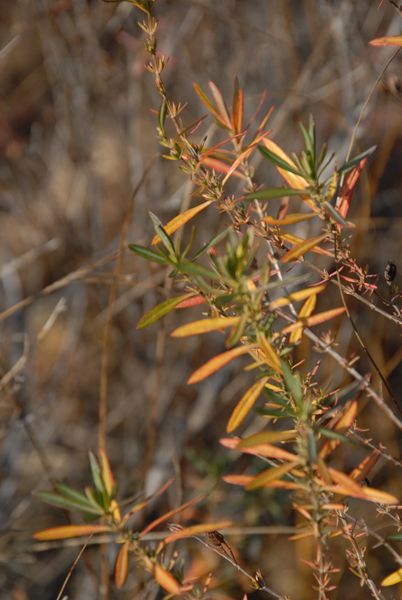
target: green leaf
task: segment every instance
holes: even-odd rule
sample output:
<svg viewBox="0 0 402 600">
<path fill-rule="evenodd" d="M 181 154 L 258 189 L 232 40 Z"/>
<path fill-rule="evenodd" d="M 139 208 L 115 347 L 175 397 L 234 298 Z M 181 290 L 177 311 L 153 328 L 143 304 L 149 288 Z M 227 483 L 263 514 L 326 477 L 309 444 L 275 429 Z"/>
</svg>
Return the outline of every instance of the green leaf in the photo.
<svg viewBox="0 0 402 600">
<path fill-rule="evenodd" d="M 272 162 L 277 166 L 287 171 L 300 176 L 303 176 L 303 173 L 295 168 L 265 147 L 260 145 L 258 148 L 262 155 L 266 158 Z"/>
<path fill-rule="evenodd" d="M 212 271 L 192 262 L 188 261 L 181 261 L 176 265 L 176 269 L 180 272 L 186 273 L 188 274 L 201 276 L 216 280 L 220 278 L 218 275 Z"/>
<path fill-rule="evenodd" d="M 97 510 L 85 497 L 83 501 L 74 500 L 71 498 L 67 498 L 51 492 L 40 491 L 33 494 L 39 497 L 43 501 L 54 506 L 62 508 L 69 510 L 77 511 L 87 513 L 99 516 L 99 515 L 103 514 L 103 510 L 99 507 Z"/>
<path fill-rule="evenodd" d="M 153 224 L 155 232 L 159 237 L 171 257 L 174 258 L 175 256 L 175 248 L 172 240 L 164 228 L 162 223 L 157 216 L 153 213 L 149 211 L 149 214 Z"/>
<path fill-rule="evenodd" d="M 373 154 L 377 147 L 376 144 L 365 151 L 356 156 L 352 159 L 343 164 L 338 170 L 338 173 L 346 173 L 351 170 L 357 165 L 359 164 L 361 160 Z"/>
<path fill-rule="evenodd" d="M 263 416 L 268 416 L 276 418 L 286 418 L 289 416 L 288 413 L 281 410 L 268 408 L 266 407 L 257 407 L 256 409 L 255 407 L 255 412 Z"/>
<path fill-rule="evenodd" d="M 103 496 L 105 491 L 105 486 L 102 477 L 100 468 L 97 460 L 93 453 L 89 451 L 89 457 L 92 476 L 95 487 L 98 493 Z"/>
<path fill-rule="evenodd" d="M 60 495 L 67 499 L 71 500 L 85 504 L 88 502 L 86 496 L 82 493 L 64 484 L 59 483 L 55 485 L 55 486 Z"/>
<path fill-rule="evenodd" d="M 142 329 L 154 323 L 163 317 L 170 312 L 179 304 L 184 300 L 194 295 L 193 293 L 190 293 L 175 297 L 170 298 L 158 304 L 145 314 L 140 319 L 137 324 L 136 329 Z"/>
<path fill-rule="evenodd" d="M 299 196 L 302 194 L 307 194 L 306 190 L 299 190 L 291 188 L 281 187 L 276 188 L 272 188 L 262 189 L 255 192 L 250 193 L 245 196 L 245 200 L 255 200 L 253 199 L 262 200 L 267 200 L 289 196 Z"/>
<path fill-rule="evenodd" d="M 322 435 L 330 439 L 333 439 L 344 443 L 348 443 L 357 446 L 360 444 L 357 444 L 352 440 L 346 436 L 338 432 L 324 428 L 320 428 L 319 430 Z"/>
<path fill-rule="evenodd" d="M 145 259 L 150 261 L 155 262 L 166 265 L 171 264 L 171 262 L 167 256 L 160 254 L 149 249 L 143 246 L 135 244 L 129 244 L 128 247 L 131 251 Z"/>
<path fill-rule="evenodd" d="M 192 258 L 192 260 L 196 260 L 197 259 L 210 249 L 211 247 L 215 245 L 223 239 L 228 233 L 232 229 L 228 227 L 215 236 L 211 241 L 206 244 L 199 250 L 196 253 Z"/>
<path fill-rule="evenodd" d="M 297 406 L 301 406 L 303 399 L 303 390 L 301 384 L 300 379 L 298 374 L 294 374 L 289 367 L 287 362 L 281 359 L 281 365 L 283 373 L 286 388 L 292 397 L 295 402 Z"/>
<path fill-rule="evenodd" d="M 387 539 L 395 541 L 402 541 L 402 532 L 389 536 L 387 536 Z"/>
</svg>

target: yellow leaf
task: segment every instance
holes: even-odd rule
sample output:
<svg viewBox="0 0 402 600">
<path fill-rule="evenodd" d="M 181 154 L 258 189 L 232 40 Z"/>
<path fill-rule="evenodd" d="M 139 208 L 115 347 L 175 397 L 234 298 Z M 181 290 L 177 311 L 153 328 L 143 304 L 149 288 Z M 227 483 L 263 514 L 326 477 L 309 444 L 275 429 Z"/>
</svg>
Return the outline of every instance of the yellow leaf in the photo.
<svg viewBox="0 0 402 600">
<path fill-rule="evenodd" d="M 262 351 L 263 351 L 264 357 L 267 363 L 272 369 L 278 373 L 282 373 L 281 363 L 278 355 L 273 347 L 269 342 L 264 334 L 258 332 L 257 336 L 257 340 Z"/>
<path fill-rule="evenodd" d="M 313 248 L 319 245 L 327 236 L 327 234 L 322 235 L 304 240 L 299 244 L 294 247 L 285 254 L 281 259 L 282 262 L 287 263 L 296 259 L 302 256 L 308 252 Z"/>
<path fill-rule="evenodd" d="M 322 291 L 326 288 L 326 283 L 318 286 L 307 288 L 291 293 L 287 296 L 278 299 L 271 302 L 269 306 L 269 310 L 274 310 L 278 308 L 282 307 L 291 303 L 306 299 L 313 295 L 316 295 Z"/>
<path fill-rule="evenodd" d="M 298 236 L 288 233 L 282 233 L 282 232 L 277 236 L 279 237 L 285 241 L 290 243 L 293 244 L 299 244 L 303 242 L 304 240 Z M 311 248 L 311 252 L 323 255 L 332 257 L 333 256 L 331 252 L 325 249 L 318 246 Z"/>
<path fill-rule="evenodd" d="M 163 227 L 169 236 L 179 229 L 186 223 L 194 217 L 205 208 L 210 205 L 212 201 L 209 200 L 189 209 L 175 217 Z M 152 239 L 152 245 L 156 245 L 160 240 L 159 234 Z"/>
<path fill-rule="evenodd" d="M 402 582 L 402 568 L 399 568 L 399 569 L 393 572 L 386 577 L 381 581 L 381 586 L 385 587 L 390 586 L 392 586 Z"/>
<path fill-rule="evenodd" d="M 391 36 L 387 37 L 383 37 L 374 39 L 369 42 L 371 46 L 395 46 L 402 47 L 402 36 Z"/>
<path fill-rule="evenodd" d="M 314 310 L 316 303 L 317 298 L 317 294 L 315 293 L 308 298 L 303 305 L 299 313 L 298 319 L 302 320 L 310 316 Z M 291 343 L 298 343 L 302 335 L 302 330 L 300 329 L 295 330 L 290 336 L 289 341 Z"/>
<path fill-rule="evenodd" d="M 232 521 L 222 521 L 214 523 L 198 525 L 187 527 L 179 530 L 167 536 L 164 540 L 164 545 L 175 541 L 179 539 L 182 539 L 217 530 L 223 529 L 232 525 Z"/>
<path fill-rule="evenodd" d="M 105 485 L 106 490 L 110 496 L 112 493 L 115 485 L 115 481 L 113 475 L 107 455 L 105 451 L 101 449 L 100 454 L 101 472 L 103 481 Z M 121 520 L 121 514 L 119 505 L 115 499 L 113 499 L 110 504 L 110 510 L 116 522 L 119 523 Z"/>
<path fill-rule="evenodd" d="M 290 471 L 297 466 L 298 462 L 295 461 L 288 464 L 283 465 L 267 469 L 252 479 L 252 480 L 246 487 L 247 490 L 251 490 L 259 488 L 273 481 L 281 479 L 281 477 Z"/>
<path fill-rule="evenodd" d="M 399 501 L 398 498 L 388 493 L 378 489 L 365 486 L 362 488 L 364 496 L 364 499 L 372 501 L 377 503 L 384 504 L 398 504 Z"/>
<path fill-rule="evenodd" d="M 278 167 L 276 168 L 285 181 L 294 189 L 300 189 L 302 190 L 308 188 L 308 182 L 302 177 L 285 170 Z M 271 139 L 265 138 L 263 141 L 264 144 L 268 149 L 295 169 L 297 169 L 296 165 L 286 153 L 273 141 Z"/>
<path fill-rule="evenodd" d="M 62 539 L 84 536 L 111 531 L 110 526 L 98 525 L 65 525 L 46 529 L 39 531 L 33 534 L 33 538 L 40 541 L 46 541 Z"/>
<path fill-rule="evenodd" d="M 248 345 L 246 346 L 241 346 L 222 353 L 214 357 L 208 361 L 191 375 L 187 383 L 191 384 L 196 383 L 208 377 L 220 369 L 232 360 L 240 355 L 248 353 L 252 349 L 256 347 L 252 345 Z"/>
<path fill-rule="evenodd" d="M 115 571 L 115 583 L 117 588 L 120 589 L 122 588 L 127 578 L 128 566 L 128 543 L 124 543 L 121 548 L 119 552 L 116 560 Z"/>
<path fill-rule="evenodd" d="M 238 448 L 249 448 L 259 444 L 272 443 L 280 441 L 286 441 L 295 439 L 296 435 L 296 430 L 292 429 L 292 430 L 275 431 L 269 430 L 258 433 L 250 436 L 241 440 L 237 447 Z"/>
<path fill-rule="evenodd" d="M 236 429 L 244 420 L 262 391 L 268 379 L 269 378 L 265 377 L 258 381 L 250 388 L 246 392 L 242 397 L 234 409 L 228 422 L 226 430 L 229 433 Z"/>
<path fill-rule="evenodd" d="M 317 216 L 316 214 L 312 213 L 295 213 L 293 214 L 288 214 L 285 218 L 281 219 L 276 219 L 270 216 L 265 217 L 264 220 L 267 224 L 272 225 L 276 225 L 281 226 L 299 223 L 313 218 Z"/>
<path fill-rule="evenodd" d="M 236 325 L 239 321 L 241 317 L 222 317 L 220 318 L 213 318 L 200 320 L 181 326 L 174 330 L 171 334 L 172 337 L 186 337 L 223 329 L 230 326 Z"/>
</svg>

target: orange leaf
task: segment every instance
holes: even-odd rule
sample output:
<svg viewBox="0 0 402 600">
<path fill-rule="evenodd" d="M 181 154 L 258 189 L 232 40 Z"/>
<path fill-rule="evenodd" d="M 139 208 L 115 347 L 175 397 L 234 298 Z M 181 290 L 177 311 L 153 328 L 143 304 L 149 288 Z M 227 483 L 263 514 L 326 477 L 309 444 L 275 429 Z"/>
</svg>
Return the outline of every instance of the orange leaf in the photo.
<svg viewBox="0 0 402 600">
<path fill-rule="evenodd" d="M 226 483 L 233 485 L 238 485 L 245 486 L 249 483 L 250 483 L 253 478 L 253 476 L 249 475 L 227 475 L 222 478 Z"/>
<path fill-rule="evenodd" d="M 317 216 L 316 214 L 312 213 L 295 213 L 287 215 L 284 219 L 276 219 L 270 216 L 264 217 L 264 221 L 270 225 L 276 225 L 281 226 L 299 223 L 313 218 Z"/>
<path fill-rule="evenodd" d="M 151 531 L 161 523 L 167 520 L 172 516 L 199 502 L 204 498 L 204 494 L 196 497 L 176 508 L 162 515 L 150 523 L 140 532 L 140 537 Z"/>
<path fill-rule="evenodd" d="M 242 130 L 243 124 L 244 102 L 244 95 L 243 90 L 239 87 L 237 78 L 236 77 L 234 91 L 232 111 L 232 120 L 233 128 L 236 134 L 239 134 Z"/>
<path fill-rule="evenodd" d="M 115 583 L 117 588 L 120 589 L 122 588 L 127 578 L 128 568 L 128 544 L 126 541 L 122 546 L 117 556 L 115 568 Z"/>
<path fill-rule="evenodd" d="M 201 163 L 214 170 L 221 173 L 228 174 L 230 170 L 231 174 L 242 179 L 246 179 L 246 176 L 239 172 L 234 169 L 232 169 L 233 165 L 229 165 L 215 158 L 211 157 L 201 157 Z"/>
<path fill-rule="evenodd" d="M 340 308 L 333 309 L 319 313 L 308 318 L 303 321 L 298 321 L 284 328 L 281 333 L 284 334 L 290 333 L 303 327 L 311 327 L 320 324 L 338 316 L 346 311 L 344 307 L 338 307 Z"/>
<path fill-rule="evenodd" d="M 220 91 L 216 85 L 211 81 L 208 82 L 215 101 L 220 119 L 230 131 L 232 129 L 232 125 L 231 121 L 226 104 L 222 95 Z"/>
<path fill-rule="evenodd" d="M 291 293 L 287 296 L 275 300 L 269 304 L 269 310 L 274 310 L 281 307 L 288 305 L 288 304 L 309 298 L 310 296 L 318 294 L 326 288 L 326 283 L 318 286 L 307 288 Z"/>
<path fill-rule="evenodd" d="M 354 480 L 359 481 L 363 481 L 367 477 L 371 470 L 375 465 L 378 461 L 381 455 L 378 450 L 373 450 L 368 456 L 363 459 L 355 469 L 353 469 L 349 476 Z"/>
<path fill-rule="evenodd" d="M 371 46 L 395 46 L 402 47 L 402 36 L 391 36 L 387 37 L 383 37 L 374 39 L 369 42 Z"/>
<path fill-rule="evenodd" d="M 66 525 L 44 529 L 33 534 L 33 538 L 40 541 L 46 541 L 62 539 L 67 539 L 75 537 L 86 536 L 94 534 L 108 532 L 112 530 L 109 526 L 99 525 Z"/>
<path fill-rule="evenodd" d="M 213 202 L 209 200 L 204 202 L 181 213 L 175 217 L 164 226 L 164 228 L 168 235 L 171 235 L 179 229 L 186 223 L 194 217 Z M 161 241 L 159 235 L 155 235 L 152 241 L 152 245 L 155 245 Z"/>
<path fill-rule="evenodd" d="M 220 369 L 235 358 L 250 351 L 255 346 L 249 345 L 245 346 L 241 346 L 222 353 L 214 357 L 208 361 L 191 375 L 188 382 L 190 384 L 196 383 L 208 377 Z"/>
<path fill-rule="evenodd" d="M 184 300 L 177 305 L 176 308 L 179 309 L 189 308 L 195 306 L 206 303 L 205 302 L 205 297 L 201 295 L 196 295 Z"/>
<path fill-rule="evenodd" d="M 285 181 L 294 189 L 298 189 L 303 190 L 308 187 L 308 182 L 302 177 L 298 175 L 292 173 L 281 168 L 277 167 L 278 171 Z M 275 142 L 270 139 L 264 139 L 263 142 L 268 149 L 295 169 L 297 169 L 296 165 L 291 159 Z"/>
<path fill-rule="evenodd" d="M 216 318 L 204 319 L 181 326 L 175 329 L 171 334 L 172 337 L 186 337 L 223 329 L 230 326 L 236 325 L 239 321 L 241 317 L 222 317 Z"/>
<path fill-rule="evenodd" d="M 267 383 L 268 378 L 264 377 L 248 389 L 242 397 L 234 409 L 226 427 L 227 432 L 229 433 L 236 429 L 244 420 L 264 388 L 266 381 Z"/>
<path fill-rule="evenodd" d="M 223 521 L 214 523 L 190 526 L 179 530 L 169 535 L 163 540 L 164 544 L 168 544 L 177 540 L 186 538 L 209 532 L 223 529 L 231 526 L 233 522 L 229 521 Z"/>
<path fill-rule="evenodd" d="M 267 469 L 252 479 L 252 480 L 246 487 L 247 490 L 251 490 L 263 487 L 267 484 L 273 481 L 281 479 L 281 477 L 288 473 L 297 466 L 298 462 L 295 461 L 288 464 L 283 465 Z"/>
<path fill-rule="evenodd" d="M 266 430 L 242 439 L 236 448 L 250 448 L 258 445 L 267 443 L 271 444 L 280 441 L 285 441 L 294 440 L 296 437 L 296 430 L 292 429 L 293 430 L 286 430 L 278 431 Z"/>
<path fill-rule="evenodd" d="M 281 259 L 282 262 L 287 263 L 296 259 L 302 256 L 320 244 L 327 236 L 327 234 L 323 234 L 323 235 L 307 239 L 298 244 L 286 253 Z"/>
<path fill-rule="evenodd" d="M 281 233 L 277 235 L 279 237 L 285 241 L 290 243 L 293 244 L 299 244 L 305 241 L 301 238 L 292 234 L 286 233 Z M 318 246 L 311 248 L 311 252 L 322 255 L 331 257 L 333 256 L 331 252 L 319 246 Z"/>
<path fill-rule="evenodd" d="M 358 409 L 358 402 L 355 400 L 346 404 L 342 415 L 335 425 L 334 430 L 337 431 L 344 429 L 348 429 L 352 425 L 356 418 Z M 339 440 L 330 440 L 325 443 L 320 450 L 319 455 L 323 458 L 327 457 L 331 453 L 339 446 L 340 442 Z"/>
<path fill-rule="evenodd" d="M 152 572 L 156 581 L 158 582 L 161 587 L 171 594 L 180 594 L 180 585 L 178 581 L 173 577 L 173 575 L 164 569 L 160 565 L 156 565 Z"/>
</svg>

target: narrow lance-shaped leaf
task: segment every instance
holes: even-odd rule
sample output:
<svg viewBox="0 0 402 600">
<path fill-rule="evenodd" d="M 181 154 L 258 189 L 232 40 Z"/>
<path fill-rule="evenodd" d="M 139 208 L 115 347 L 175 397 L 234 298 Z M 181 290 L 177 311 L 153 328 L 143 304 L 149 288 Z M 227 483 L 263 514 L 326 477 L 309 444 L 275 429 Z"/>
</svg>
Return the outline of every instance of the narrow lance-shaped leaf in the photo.
<svg viewBox="0 0 402 600">
<path fill-rule="evenodd" d="M 381 586 L 386 587 L 395 585 L 402 582 L 402 568 L 399 568 L 399 569 L 393 572 L 386 577 L 381 581 Z"/>
<path fill-rule="evenodd" d="M 402 47 L 402 36 L 389 36 L 387 37 L 375 38 L 368 43 L 373 46 L 393 46 Z"/>
<path fill-rule="evenodd" d="M 191 208 L 180 214 L 175 217 L 164 226 L 164 229 L 169 236 L 179 229 L 186 223 L 194 217 L 213 202 L 209 200 Z M 157 244 L 160 240 L 160 236 L 156 235 L 152 240 L 152 245 Z"/>
<path fill-rule="evenodd" d="M 281 259 L 282 263 L 287 263 L 296 259 L 302 256 L 317 246 L 327 238 L 327 234 L 322 235 L 304 240 L 286 253 Z"/>
<path fill-rule="evenodd" d="M 179 539 L 183 539 L 194 536 L 226 528 L 232 525 L 232 521 L 222 521 L 213 523 L 197 525 L 186 527 L 175 532 L 167 536 L 163 541 L 165 545 L 173 542 Z"/>
<path fill-rule="evenodd" d="M 128 543 L 126 542 L 121 547 L 117 556 L 115 568 L 115 583 L 117 588 L 120 589 L 122 588 L 127 578 L 128 570 Z"/>
<path fill-rule="evenodd" d="M 273 152 L 268 148 L 263 146 L 259 146 L 259 150 L 264 157 L 268 159 L 283 170 L 287 171 L 298 176 L 302 176 L 302 174 L 292 163 L 282 159 L 282 158 Z"/>
<path fill-rule="evenodd" d="M 174 509 L 165 513 L 156 519 L 151 522 L 140 532 L 140 537 L 151 531 L 161 523 L 169 519 L 174 515 L 199 502 L 204 498 L 204 495 L 201 495 L 194 498 Z"/>
<path fill-rule="evenodd" d="M 111 528 L 105 525 L 64 525 L 66 526 L 53 527 L 39 531 L 33 534 L 33 538 L 39 541 L 47 541 L 63 539 L 67 539 L 75 537 L 79 537 L 101 533 L 112 531 Z"/>
<path fill-rule="evenodd" d="M 144 315 L 140 319 L 137 324 L 137 329 L 142 329 L 154 323 L 160 319 L 173 310 L 184 301 L 192 297 L 193 296 L 192 292 L 187 294 L 181 295 L 176 297 L 170 298 L 160 303 L 154 307 Z"/>
<path fill-rule="evenodd" d="M 296 437 L 296 430 L 292 429 L 292 430 L 273 431 L 271 430 L 263 431 L 259 433 L 249 436 L 241 440 L 237 446 L 237 448 L 249 448 L 259 444 L 272 443 L 284 441 L 294 440 Z"/>
<path fill-rule="evenodd" d="M 80 500 L 55 494 L 51 492 L 40 491 L 35 493 L 41 500 L 49 504 L 68 510 L 76 511 L 99 516 L 103 514 L 104 512 L 100 506 L 96 507 L 84 497 Z"/>
<path fill-rule="evenodd" d="M 169 258 L 166 256 L 153 251 L 143 246 L 136 244 L 129 244 L 128 247 L 132 252 L 145 259 L 150 261 L 165 265 L 171 264 Z"/>
<path fill-rule="evenodd" d="M 225 329 L 225 328 L 236 325 L 239 321 L 241 317 L 222 317 L 220 318 L 213 318 L 200 320 L 181 326 L 174 330 L 171 334 L 172 337 L 184 337 L 206 333 L 213 331 Z"/>
<path fill-rule="evenodd" d="M 195 91 L 201 100 L 209 111 L 222 125 L 226 126 L 225 122 L 222 119 L 219 113 L 208 97 L 202 89 L 198 84 L 194 83 L 193 86 Z"/>
<path fill-rule="evenodd" d="M 271 188 L 258 190 L 247 194 L 244 199 L 247 200 L 268 200 L 290 196 L 300 196 L 302 192 L 298 189 L 290 188 L 279 187 L 277 188 Z"/>
<path fill-rule="evenodd" d="M 333 309 L 319 313 L 318 313 L 302 321 L 298 321 L 284 328 L 281 333 L 285 334 L 290 333 L 300 328 L 307 327 L 311 327 L 323 323 L 340 315 L 344 313 L 346 309 L 343 307 Z"/>
<path fill-rule="evenodd" d="M 281 307 L 285 306 L 291 303 L 300 301 L 310 297 L 311 296 L 316 295 L 322 291 L 326 288 L 326 284 L 321 284 L 321 285 L 303 289 L 293 292 L 288 295 L 278 299 L 271 302 L 269 306 L 269 310 L 274 310 Z"/>
<path fill-rule="evenodd" d="M 282 226 L 294 224 L 306 221 L 316 217 L 317 215 L 314 213 L 294 213 L 288 215 L 282 219 L 276 219 L 270 216 L 265 217 L 264 220 L 267 224 L 271 225 L 275 225 Z"/>
<path fill-rule="evenodd" d="M 270 482 L 281 479 L 284 475 L 288 473 L 297 466 L 298 462 L 293 462 L 276 467 L 270 468 L 264 471 L 252 479 L 250 483 L 246 486 L 246 490 L 251 490 L 256 489 L 262 487 Z"/>
<path fill-rule="evenodd" d="M 218 109 L 218 112 L 220 116 L 220 120 L 224 123 L 226 127 L 230 130 L 232 129 L 232 124 L 226 104 L 222 95 L 220 91 L 214 82 L 210 81 L 208 83 L 212 93 Z"/>
<path fill-rule="evenodd" d="M 249 388 L 238 403 L 233 411 L 226 428 L 227 432 L 230 433 L 236 429 L 243 422 L 246 417 L 264 388 L 266 381 L 267 383 L 268 378 L 264 377 Z"/>
<path fill-rule="evenodd" d="M 298 315 L 298 319 L 301 320 L 308 318 L 313 312 L 316 305 L 317 298 L 317 294 L 315 293 L 309 297 L 305 302 L 300 310 Z M 297 343 L 301 339 L 302 333 L 302 329 L 300 328 L 291 333 L 289 340 L 290 343 Z"/>
<path fill-rule="evenodd" d="M 268 340 L 264 334 L 259 332 L 257 336 L 257 340 L 260 348 L 265 358 L 265 362 L 275 371 L 280 374 L 282 373 L 281 363 L 279 357 L 274 348 Z"/>
<path fill-rule="evenodd" d="M 250 350 L 256 346 L 249 345 L 247 346 L 241 346 L 230 350 L 216 356 L 211 359 L 201 367 L 194 372 L 189 379 L 187 383 L 191 384 L 196 383 L 208 377 L 223 367 L 235 358 L 250 351 Z"/>
</svg>

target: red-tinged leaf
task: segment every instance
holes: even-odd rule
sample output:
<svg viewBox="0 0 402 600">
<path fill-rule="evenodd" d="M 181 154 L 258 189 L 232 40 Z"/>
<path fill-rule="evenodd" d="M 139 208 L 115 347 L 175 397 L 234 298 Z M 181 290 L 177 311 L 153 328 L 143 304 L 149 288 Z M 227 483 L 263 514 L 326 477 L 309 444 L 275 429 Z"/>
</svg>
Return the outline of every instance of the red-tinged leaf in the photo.
<svg viewBox="0 0 402 600">
<path fill-rule="evenodd" d="M 177 540 L 195 536 L 213 531 L 224 529 L 231 526 L 232 522 L 227 520 L 209 524 L 205 524 L 190 526 L 179 530 L 169 535 L 163 540 L 165 545 L 173 542 Z"/>
<path fill-rule="evenodd" d="M 265 384 L 268 380 L 267 376 L 258 381 L 246 391 L 234 409 L 226 427 L 227 432 L 230 433 L 238 427 L 245 419 L 261 393 L 264 388 Z"/>
<path fill-rule="evenodd" d="M 322 284 L 317 286 L 303 289 L 295 292 L 293 292 L 288 295 L 278 299 L 271 302 L 269 306 L 269 310 L 274 310 L 295 302 L 297 302 L 318 294 L 326 288 L 326 284 Z"/>
<path fill-rule="evenodd" d="M 171 334 L 172 337 L 186 337 L 224 329 L 236 325 L 239 321 L 241 317 L 222 317 L 218 318 L 203 319 L 181 326 L 174 330 Z"/>
<path fill-rule="evenodd" d="M 371 470 L 376 464 L 380 458 L 381 454 L 379 450 L 373 450 L 368 456 L 363 459 L 355 469 L 353 469 L 349 476 L 354 480 L 359 481 L 363 481 L 369 474 Z"/>
<path fill-rule="evenodd" d="M 299 222 L 303 222 L 316 217 L 317 215 L 313 213 L 294 213 L 288 215 L 284 218 L 280 219 L 276 219 L 270 216 L 265 217 L 264 220 L 267 224 L 271 225 L 275 225 L 282 226 L 299 223 Z"/>
<path fill-rule="evenodd" d="M 101 533 L 112 531 L 111 527 L 104 525 L 66 525 L 44 529 L 33 534 L 33 538 L 40 541 L 46 541 L 62 539 L 69 539 L 69 538 L 85 536 Z"/>
<path fill-rule="evenodd" d="M 370 45 L 375 46 L 393 46 L 402 47 L 402 36 L 389 36 L 387 37 L 383 37 L 374 39 L 369 42 Z"/>
<path fill-rule="evenodd" d="M 146 506 L 155 498 L 159 496 L 165 492 L 172 484 L 174 482 L 174 478 L 171 478 L 164 484 L 155 492 L 146 498 L 141 502 L 133 506 L 124 516 L 122 523 L 125 524 L 129 519 L 132 515 L 141 510 Z"/>
<path fill-rule="evenodd" d="M 242 179 L 246 179 L 246 176 L 241 173 L 235 169 L 232 169 L 232 166 L 225 163 L 215 158 L 211 157 L 204 157 L 200 160 L 202 164 L 216 171 L 227 175 L 229 172 L 235 176 Z"/>
<path fill-rule="evenodd" d="M 150 523 L 140 532 L 140 536 L 142 536 L 156 528 L 160 524 L 176 514 L 183 511 L 187 508 L 196 504 L 202 500 L 206 496 L 201 495 L 196 497 L 174 509 L 162 515 Z"/>
<path fill-rule="evenodd" d="M 238 485 L 245 486 L 249 484 L 253 478 L 253 476 L 249 475 L 227 475 L 222 478 L 226 483 L 233 485 Z"/>
<path fill-rule="evenodd" d="M 232 122 L 234 131 L 238 134 L 242 131 L 243 124 L 244 102 L 244 95 L 243 91 L 239 86 L 237 78 L 235 79 L 234 90 L 233 102 L 232 113 Z"/>
<path fill-rule="evenodd" d="M 300 244 L 304 242 L 303 238 L 301 238 L 292 234 L 286 233 L 281 233 L 277 235 L 279 237 L 285 241 L 290 243 L 293 244 Z M 320 247 L 321 246 L 316 246 L 311 249 L 311 252 L 322 255 L 331 257 L 334 255 L 330 251 Z"/>
<path fill-rule="evenodd" d="M 256 346 L 250 345 L 245 346 L 241 346 L 222 353 L 214 357 L 208 361 L 193 373 L 190 377 L 188 381 L 189 384 L 194 384 L 208 377 L 223 367 L 237 357 L 250 352 Z"/>
<path fill-rule="evenodd" d="M 122 545 L 117 556 L 115 568 L 115 583 L 117 588 L 120 589 L 122 588 L 127 578 L 128 570 L 128 544 L 127 542 Z"/>
<path fill-rule="evenodd" d="M 209 81 L 209 86 L 211 90 L 213 96 L 220 116 L 220 120 L 224 123 L 226 127 L 230 130 L 232 129 L 232 125 L 228 110 L 226 104 L 222 95 L 220 91 L 213 81 Z"/>
<path fill-rule="evenodd" d="M 323 235 L 307 239 L 302 241 L 302 243 L 298 244 L 286 253 L 281 259 L 282 262 L 287 263 L 296 260 L 317 246 L 327 238 L 327 234 L 323 234 Z"/>
<path fill-rule="evenodd" d="M 393 572 L 386 577 L 381 581 L 381 586 L 386 587 L 395 585 L 402 582 L 402 568 L 399 568 L 399 569 Z"/>
<path fill-rule="evenodd" d="M 308 318 L 303 321 L 298 321 L 284 328 L 281 333 L 284 334 L 290 333 L 303 327 L 311 327 L 316 325 L 321 324 L 342 314 L 346 311 L 344 307 L 338 307 L 340 308 L 333 309 L 319 313 Z"/>
<path fill-rule="evenodd" d="M 196 295 L 184 300 L 177 305 L 176 308 L 179 309 L 190 308 L 195 306 L 200 305 L 205 303 L 205 297 L 201 295 Z"/>
<path fill-rule="evenodd" d="M 254 477 L 250 483 L 246 486 L 246 490 L 253 490 L 258 488 L 263 487 L 267 484 L 277 480 L 280 480 L 284 475 L 288 473 L 297 466 L 298 462 L 292 462 L 287 464 L 267 469 L 258 475 Z"/>
<path fill-rule="evenodd" d="M 353 195 L 354 190 L 359 179 L 361 173 L 368 159 L 364 157 L 364 159 L 360 161 L 359 165 L 352 170 L 347 176 L 339 196 L 336 202 L 336 208 L 339 213 L 343 219 L 346 219 L 351 203 Z"/>
<path fill-rule="evenodd" d="M 209 200 L 204 202 L 181 213 L 175 217 L 164 226 L 164 229 L 169 236 L 178 230 L 185 224 L 213 202 Z M 152 246 L 160 242 L 160 236 L 156 234 L 152 240 Z"/>
</svg>

